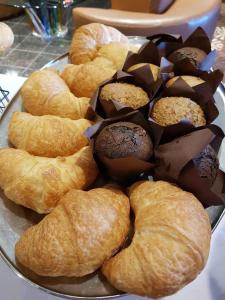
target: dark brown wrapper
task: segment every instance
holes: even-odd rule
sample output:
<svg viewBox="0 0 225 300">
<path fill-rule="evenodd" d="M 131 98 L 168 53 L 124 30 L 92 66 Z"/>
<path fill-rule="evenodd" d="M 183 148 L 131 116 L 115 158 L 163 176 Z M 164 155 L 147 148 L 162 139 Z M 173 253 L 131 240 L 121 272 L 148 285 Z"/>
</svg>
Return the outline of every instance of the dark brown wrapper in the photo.
<svg viewBox="0 0 225 300">
<path fill-rule="evenodd" d="M 197 103 L 202 109 L 204 113 L 206 120 L 207 126 L 215 120 L 219 113 L 214 100 L 211 86 L 206 82 L 192 88 L 181 78 L 178 78 L 171 87 L 167 88 L 165 87 L 161 95 L 150 103 L 149 116 L 149 121 L 153 129 L 152 133 L 154 137 L 155 143 L 156 145 L 164 143 L 168 143 L 171 140 L 199 129 L 194 127 L 188 119 L 182 119 L 178 124 L 170 125 L 165 127 L 158 124 L 151 118 L 152 110 L 155 104 L 160 98 L 167 97 L 184 97 L 189 98 Z"/>
<path fill-rule="evenodd" d="M 94 157 L 98 165 L 100 170 L 104 174 L 108 174 L 112 178 L 117 181 L 122 182 L 131 182 L 136 179 L 138 179 L 141 174 L 146 172 L 150 172 L 155 166 L 154 162 L 141 160 L 133 157 L 129 157 L 116 159 L 110 159 L 106 157 L 104 158 L 104 162 L 101 162 L 96 155 L 94 145 L 96 139 L 99 133 L 107 126 L 114 123 L 124 121 L 134 123 L 141 126 L 148 132 L 151 138 L 151 130 L 148 122 L 144 118 L 142 114 L 138 111 L 133 111 L 125 115 L 103 120 L 97 123 L 85 131 L 85 134 L 91 142 L 94 155 Z"/>
<path fill-rule="evenodd" d="M 203 204 L 206 207 L 213 205 L 221 205 L 225 204 L 225 189 L 224 191 L 225 183 L 225 178 L 224 173 L 219 169 L 215 181 L 211 187 L 205 180 L 201 178 L 197 169 L 193 161 L 194 158 L 210 144 L 213 148 L 217 155 L 224 136 L 224 135 L 221 129 L 215 125 L 209 125 L 207 128 L 201 129 L 176 139 L 168 143 L 155 147 L 155 159 L 157 164 L 154 170 L 154 180 L 166 180 L 177 184 L 186 190 L 194 194 Z"/>
<path fill-rule="evenodd" d="M 158 35 L 153 35 L 146 38 L 151 41 L 157 46 L 159 53 L 161 57 L 165 57 L 170 53 L 176 50 L 183 42 L 182 37 L 179 35 L 160 34 L 156 34 Z"/>
<path fill-rule="evenodd" d="M 173 36 L 169 37 L 168 35 L 159 35 L 157 40 L 157 36 L 149 37 L 147 38 L 154 42 L 155 42 L 161 57 L 163 56 L 167 57 L 173 52 L 179 49 L 186 47 L 192 47 L 200 49 L 204 51 L 207 55 L 199 65 L 197 68 L 188 59 L 184 59 L 179 61 L 174 64 L 174 71 L 175 75 L 191 75 L 198 76 L 200 71 L 209 71 L 214 64 L 216 59 L 216 50 L 212 51 L 211 47 L 211 43 L 209 38 L 204 30 L 200 27 L 198 27 L 184 42 L 181 38 L 177 38 Z"/>
<path fill-rule="evenodd" d="M 122 71 L 118 71 L 111 79 L 103 82 L 98 88 L 94 95 L 91 99 L 91 104 L 92 108 L 98 116 L 99 118 L 104 119 L 110 118 L 119 116 L 135 110 L 130 107 L 117 101 L 100 101 L 99 97 L 101 92 L 101 89 L 107 84 L 115 82 L 123 82 L 135 85 L 141 87 L 147 93 L 149 98 L 149 102 L 152 98 L 155 92 L 153 91 L 155 86 L 156 86 L 149 68 L 148 65 L 146 69 L 145 67 L 143 72 L 143 68 L 139 68 L 135 75 L 128 74 L 128 73 Z M 149 103 L 141 108 L 139 109 L 147 118 Z M 135 76 L 140 73 L 140 76 Z M 141 79 L 144 78 L 144 80 Z M 160 84 L 161 87 L 161 81 Z"/>
<path fill-rule="evenodd" d="M 163 57 L 161 55 L 157 46 L 154 42 L 150 41 L 143 45 L 137 53 L 129 52 L 124 64 L 123 69 L 124 71 L 128 72 L 129 68 L 134 65 L 141 63 L 153 64 L 160 67 L 159 78 L 156 82 L 154 82 L 152 73 L 148 66 L 145 66 L 129 72 L 131 74 L 143 81 L 147 78 L 151 77 L 151 81 L 153 81 L 152 85 L 153 95 L 156 94 L 161 85 L 161 83 L 174 75 L 173 70 L 173 64 Z"/>
</svg>

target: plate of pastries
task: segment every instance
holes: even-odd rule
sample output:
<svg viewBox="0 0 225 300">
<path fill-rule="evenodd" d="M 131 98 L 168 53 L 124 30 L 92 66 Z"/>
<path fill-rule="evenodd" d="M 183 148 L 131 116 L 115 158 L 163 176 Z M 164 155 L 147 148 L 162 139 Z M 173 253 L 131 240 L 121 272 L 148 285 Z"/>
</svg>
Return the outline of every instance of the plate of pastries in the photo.
<svg viewBox="0 0 225 300">
<path fill-rule="evenodd" d="M 156 299 L 174 294 L 194 280 L 205 267 L 210 250 L 211 234 L 223 212 L 225 195 L 224 127 L 224 91 L 221 82 L 223 75 L 221 71 L 212 69 L 216 54 L 211 48 L 210 41 L 202 29 L 198 28 L 185 40 L 178 36 L 164 34 L 147 37 L 127 37 L 115 28 L 96 23 L 78 27 L 73 36 L 69 53 L 29 76 L 5 112 L 0 121 L 0 246 L 2 257 L 17 274 L 35 286 L 55 295 L 76 298 L 104 298 L 118 296 L 127 293 Z"/>
</svg>

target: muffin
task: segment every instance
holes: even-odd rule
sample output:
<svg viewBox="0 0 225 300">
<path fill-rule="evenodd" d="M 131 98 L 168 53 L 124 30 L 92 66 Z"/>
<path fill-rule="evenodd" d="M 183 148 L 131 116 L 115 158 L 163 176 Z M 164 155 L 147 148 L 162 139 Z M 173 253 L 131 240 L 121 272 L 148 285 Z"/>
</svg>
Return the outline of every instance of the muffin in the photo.
<svg viewBox="0 0 225 300">
<path fill-rule="evenodd" d="M 188 98 L 180 97 L 166 97 L 158 100 L 154 105 L 151 114 L 152 119 L 156 122 L 162 126 L 167 126 L 179 123 L 183 119 L 187 119 L 194 125 L 192 126 L 198 127 L 206 125 L 206 121 L 204 113 L 201 107 L 195 102 Z"/>
<path fill-rule="evenodd" d="M 138 63 L 140 64 L 136 64 L 132 66 L 128 69 L 128 72 L 131 72 L 146 65 L 149 65 L 149 67 L 153 75 L 154 82 L 155 81 L 157 80 L 160 69 L 159 67 L 153 64 L 145 63 Z"/>
<path fill-rule="evenodd" d="M 166 83 L 166 87 L 168 88 L 174 84 L 176 80 L 179 80 L 177 79 L 182 78 L 190 87 L 194 87 L 200 84 L 204 83 L 206 82 L 202 79 L 198 77 L 185 75 L 181 75 L 183 76 L 177 76 L 172 78 Z"/>
<path fill-rule="evenodd" d="M 138 87 L 132 84 L 125 83 L 119 82 L 115 82 L 117 83 L 110 83 L 105 85 L 102 89 L 99 97 L 100 101 L 116 101 L 125 106 L 131 107 L 133 109 L 137 109 L 146 105 L 149 101 L 148 94 L 140 87 Z"/>
<path fill-rule="evenodd" d="M 116 159 L 120 158 L 133 157 L 141 160 L 148 161 L 151 157 L 153 153 L 153 145 L 150 137 L 146 131 L 139 125 L 129 122 L 118 122 L 107 126 L 100 132 L 95 141 L 94 149 L 97 156 L 101 161 L 104 161 L 104 157 L 111 159 Z"/>
<path fill-rule="evenodd" d="M 198 67 L 201 62 L 206 58 L 207 54 L 202 50 L 198 48 L 192 47 L 183 47 L 173 52 L 168 56 L 168 60 L 169 60 L 174 63 L 175 63 L 186 58 L 188 58 L 191 63 L 196 67 Z"/>
<path fill-rule="evenodd" d="M 194 164 L 197 168 L 199 173 L 199 176 L 203 179 L 211 186 L 212 186 L 217 176 L 219 168 L 219 159 L 218 161 L 217 155 L 215 151 L 212 147 L 211 145 L 208 145 L 202 152 L 193 159 Z"/>
</svg>

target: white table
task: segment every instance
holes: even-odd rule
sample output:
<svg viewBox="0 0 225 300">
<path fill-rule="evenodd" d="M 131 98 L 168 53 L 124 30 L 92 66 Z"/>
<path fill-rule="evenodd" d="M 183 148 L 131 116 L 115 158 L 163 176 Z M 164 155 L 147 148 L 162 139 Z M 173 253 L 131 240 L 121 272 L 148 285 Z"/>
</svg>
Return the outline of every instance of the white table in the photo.
<svg viewBox="0 0 225 300">
<path fill-rule="evenodd" d="M 163 299 L 172 300 L 225 300 L 225 217 L 224 217 L 213 234 L 212 238 L 210 255 L 208 261 L 206 268 L 204 270 L 194 282 L 185 287 L 185 288 L 175 295 Z M 59 300 L 60 298 L 46 294 L 42 291 L 30 285 L 13 273 L 0 257 L 0 300 Z M 144 298 L 133 296 L 125 296 L 118 299 L 129 300 L 142 299 Z"/>
</svg>

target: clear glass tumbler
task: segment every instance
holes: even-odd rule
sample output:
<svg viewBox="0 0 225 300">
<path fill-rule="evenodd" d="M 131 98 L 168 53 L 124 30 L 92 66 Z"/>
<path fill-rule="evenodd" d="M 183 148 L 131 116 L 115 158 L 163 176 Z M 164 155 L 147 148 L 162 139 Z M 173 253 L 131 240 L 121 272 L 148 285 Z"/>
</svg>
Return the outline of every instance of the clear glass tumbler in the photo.
<svg viewBox="0 0 225 300">
<path fill-rule="evenodd" d="M 71 10 L 73 2 L 72 0 L 43 0 L 39 1 L 33 0 L 28 2 L 31 4 L 25 9 L 30 17 L 33 24 L 33 34 L 47 40 L 47 39 L 58 38 L 64 37 L 68 31 L 68 22 L 71 16 Z"/>
</svg>

